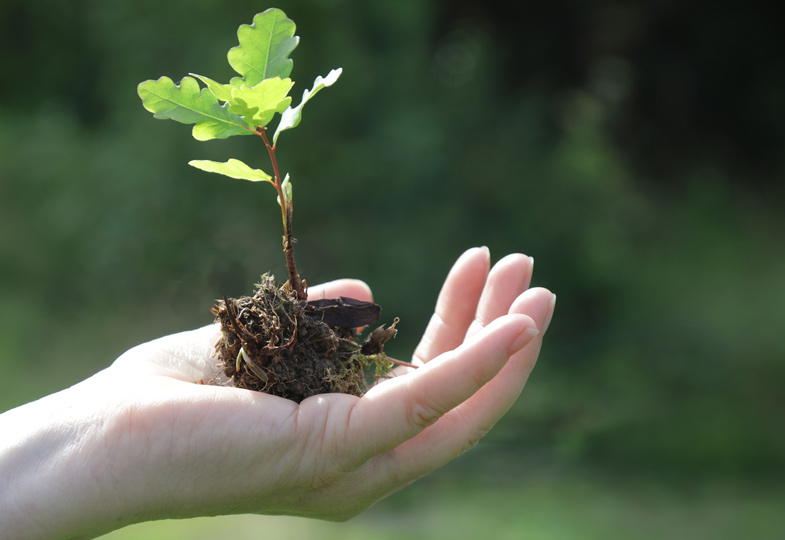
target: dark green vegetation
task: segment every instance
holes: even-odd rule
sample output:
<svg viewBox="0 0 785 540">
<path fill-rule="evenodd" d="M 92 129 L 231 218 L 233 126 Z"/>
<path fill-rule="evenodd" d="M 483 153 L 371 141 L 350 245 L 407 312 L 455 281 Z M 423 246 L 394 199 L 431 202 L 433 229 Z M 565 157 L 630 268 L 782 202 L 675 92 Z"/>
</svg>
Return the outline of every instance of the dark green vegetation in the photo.
<svg viewBox="0 0 785 540">
<path fill-rule="evenodd" d="M 595 467 L 599 474 L 656 479 L 685 493 L 708 479 L 750 478 L 765 492 L 782 481 L 785 432 L 780 428 L 785 374 L 785 271 L 783 193 L 785 133 L 785 60 L 776 15 L 753 3 L 706 8 L 680 3 L 627 6 L 609 2 L 573 3 L 397 2 L 277 1 L 315 47 L 299 47 L 294 76 L 307 79 L 333 65 L 344 67 L 343 78 L 325 101 L 307 112 L 309 128 L 290 132 L 280 155 L 296 178 L 309 178 L 297 199 L 298 267 L 311 284 L 349 274 L 373 284 L 376 301 L 401 318 L 402 333 L 389 347 L 393 357 L 409 352 L 428 318 L 439 285 L 452 260 L 466 247 L 487 243 L 494 255 L 523 250 L 537 258 L 535 281 L 559 293 L 559 312 L 526 395 L 488 438 L 510 455 Z M 257 158 L 256 140 L 234 153 L 235 140 L 205 145 L 182 136 L 183 126 L 157 121 L 140 111 L 135 84 L 151 76 L 199 71 L 218 78 L 232 76 L 222 52 L 234 45 L 236 24 L 267 5 L 195 1 L 184 11 L 179 3 L 6 0 L 0 8 L 0 247 L 2 402 L 6 408 L 70 384 L 99 369 L 129 346 L 165 333 L 207 323 L 214 298 L 245 294 L 263 268 L 285 276 L 279 239 L 280 221 L 253 184 L 223 182 L 183 164 L 192 159 Z M 322 251 L 326 238 L 342 240 Z"/>
</svg>

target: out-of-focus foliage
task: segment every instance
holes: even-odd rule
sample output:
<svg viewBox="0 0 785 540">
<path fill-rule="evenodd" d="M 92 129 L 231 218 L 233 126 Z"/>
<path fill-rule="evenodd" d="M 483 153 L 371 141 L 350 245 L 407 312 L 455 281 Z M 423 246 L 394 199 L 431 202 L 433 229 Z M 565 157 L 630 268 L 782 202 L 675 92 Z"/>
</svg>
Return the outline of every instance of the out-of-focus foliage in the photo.
<svg viewBox="0 0 785 540">
<path fill-rule="evenodd" d="M 298 265 L 310 284 L 349 275 L 370 283 L 387 319 L 402 318 L 392 353 L 404 357 L 421 334 L 448 266 L 466 247 L 487 244 L 495 258 L 516 250 L 536 256 L 535 280 L 558 293 L 558 311 L 542 359 L 522 400 L 489 437 L 514 455 L 542 454 L 565 460 L 688 474 L 782 474 L 785 439 L 779 411 L 785 410 L 785 307 L 785 218 L 782 213 L 785 134 L 785 69 L 777 18 L 764 6 L 683 3 L 549 2 L 282 0 L 275 4 L 296 21 L 302 37 L 292 78 L 309 81 L 327 64 L 345 68 L 329 100 L 310 107 L 308 125 L 287 136 L 278 160 L 300 183 L 294 227 Z M 77 382 L 137 342 L 211 321 L 208 309 L 217 296 L 246 294 L 262 271 L 285 276 L 278 217 L 253 184 L 229 182 L 186 166 L 193 157 L 223 160 L 229 155 L 257 164 L 264 156 L 251 137 L 201 143 L 184 136 L 182 126 L 155 120 L 139 105 L 136 84 L 165 72 L 178 79 L 194 68 L 222 80 L 232 75 L 224 52 L 236 43 L 235 28 L 269 5 L 243 1 L 168 2 L 75 0 L 70 2 L 5 0 L 0 6 L 0 349 L 3 409 Z"/>
</svg>

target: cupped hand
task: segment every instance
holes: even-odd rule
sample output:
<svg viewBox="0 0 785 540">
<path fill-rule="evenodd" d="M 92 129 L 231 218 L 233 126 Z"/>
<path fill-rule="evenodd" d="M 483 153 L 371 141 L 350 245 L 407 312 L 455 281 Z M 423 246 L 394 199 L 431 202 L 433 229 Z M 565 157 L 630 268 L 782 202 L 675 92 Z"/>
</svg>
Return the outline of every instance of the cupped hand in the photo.
<svg viewBox="0 0 785 540">
<path fill-rule="evenodd" d="M 89 430 L 92 487 L 93 515 L 103 519 L 98 532 L 145 520 L 236 513 L 288 514 L 335 520 L 350 519 L 384 496 L 443 465 L 477 443 L 514 403 L 534 366 L 554 308 L 555 296 L 543 288 L 530 288 L 533 260 L 521 254 L 509 255 L 490 268 L 490 254 L 484 247 L 466 251 L 452 268 L 439 295 L 434 314 L 411 360 L 420 368 L 399 368 L 395 377 L 380 381 L 361 398 L 342 394 L 315 395 L 299 404 L 279 397 L 233 387 L 204 384 L 218 375 L 213 350 L 221 330 L 215 325 L 158 339 L 131 349 L 106 370 L 68 390 L 81 398 L 80 411 L 95 407 L 96 425 Z M 309 289 L 311 297 L 348 296 L 370 301 L 369 287 L 355 280 L 340 280 Z"/>
</svg>

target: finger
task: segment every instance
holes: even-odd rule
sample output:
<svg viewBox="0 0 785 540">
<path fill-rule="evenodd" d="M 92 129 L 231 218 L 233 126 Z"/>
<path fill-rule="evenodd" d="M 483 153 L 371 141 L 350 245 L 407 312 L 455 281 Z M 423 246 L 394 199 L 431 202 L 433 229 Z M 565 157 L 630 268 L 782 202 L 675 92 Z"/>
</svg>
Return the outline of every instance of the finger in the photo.
<svg viewBox="0 0 785 540">
<path fill-rule="evenodd" d="M 456 408 L 455 413 L 446 423 L 455 422 L 464 425 L 464 430 L 457 425 L 445 425 L 444 429 L 454 434 L 458 440 L 462 431 L 465 438 L 472 446 L 480 438 L 471 436 L 475 433 L 487 433 L 509 409 L 519 396 L 538 358 L 544 336 L 555 306 L 555 295 L 543 288 L 534 288 L 524 292 L 515 300 L 510 308 L 510 314 L 527 315 L 533 319 L 541 331 L 531 343 L 511 357 L 509 361 L 492 380 L 469 399 Z"/>
<path fill-rule="evenodd" d="M 353 298 L 364 301 L 372 301 L 372 293 L 370 287 L 362 281 L 353 279 L 341 279 L 333 281 L 307 288 L 308 298 L 310 300 L 329 298 L 335 298 L 341 296 Z"/>
<path fill-rule="evenodd" d="M 512 357 L 497 376 L 471 398 L 460 405 L 457 417 L 464 421 L 474 418 L 481 431 L 487 432 L 518 398 L 537 360 L 544 336 L 547 330 L 555 308 L 555 295 L 546 289 L 538 287 L 524 291 L 512 304 L 509 309 L 509 314 L 520 314 L 527 315 L 535 321 L 540 332 L 532 342 Z M 498 405 L 492 408 L 487 405 Z"/>
<path fill-rule="evenodd" d="M 529 288 L 531 282 L 534 259 L 522 254 L 512 254 L 503 258 L 491 269 L 480 299 L 475 317 L 468 330 L 467 337 L 472 335 L 495 319 L 507 313 L 514 300 L 524 291 Z"/>
<path fill-rule="evenodd" d="M 516 314 L 499 318 L 481 331 L 472 339 L 454 350 L 440 356 L 407 376 L 390 379 L 374 387 L 354 405 L 347 427 L 347 440 L 354 456 L 347 453 L 348 459 L 366 460 L 370 457 L 394 448 L 422 431 L 446 413 L 467 399 L 497 374 L 511 356 L 538 334 L 535 321 L 525 315 Z"/>
<path fill-rule="evenodd" d="M 477 307 L 490 266 L 490 254 L 487 248 L 471 248 L 460 256 L 450 271 L 440 292 L 433 315 L 413 356 L 414 364 L 425 363 L 445 352 L 454 349 L 463 342 L 470 324 L 476 313 Z"/>
<path fill-rule="evenodd" d="M 522 291 L 529 287 L 531 281 L 533 264 L 533 258 L 520 254 L 512 254 L 503 258 L 491 269 L 482 291 L 474 317 L 464 338 L 474 335 L 477 331 L 493 320 L 507 313 L 512 302 Z M 393 373 L 398 376 L 408 373 L 412 368 L 400 366 L 394 369 Z M 422 360 L 415 351 L 415 364 L 421 364 Z"/>
<path fill-rule="evenodd" d="M 418 435 L 402 444 L 393 451 L 379 457 L 379 462 L 373 466 L 379 467 L 380 477 L 384 477 L 383 470 L 393 477 L 415 479 L 447 463 L 476 444 L 509 409 L 519 396 L 537 360 L 542 344 L 542 339 L 555 306 L 555 295 L 543 288 L 529 289 L 518 297 L 510 308 L 510 314 L 524 314 L 530 316 L 542 330 L 531 342 L 515 354 L 492 379 L 469 398 L 448 412 L 433 425 Z"/>
</svg>

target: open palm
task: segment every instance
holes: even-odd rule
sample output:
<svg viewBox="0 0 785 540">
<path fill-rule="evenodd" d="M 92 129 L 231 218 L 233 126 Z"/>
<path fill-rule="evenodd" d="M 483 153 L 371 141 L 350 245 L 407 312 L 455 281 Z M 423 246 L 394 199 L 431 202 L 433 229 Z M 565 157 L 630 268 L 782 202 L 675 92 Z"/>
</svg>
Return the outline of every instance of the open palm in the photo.
<svg viewBox="0 0 785 540">
<path fill-rule="evenodd" d="M 104 422 L 103 456 L 112 472 L 111 487 L 101 488 L 114 520 L 123 524 L 151 519 L 234 513 L 288 514 L 339 520 L 353 517 L 384 496 L 448 462 L 478 442 L 515 401 L 535 363 L 553 311 L 555 296 L 543 288 L 530 288 L 532 258 L 510 254 L 490 269 L 490 257 L 486 248 L 468 250 L 454 265 L 441 291 L 434 314 L 412 359 L 419 369 L 399 368 L 395 377 L 381 381 L 361 398 L 342 394 L 315 395 L 298 404 L 282 398 L 238 388 L 193 383 L 210 381 L 218 373 L 213 351 L 221 329 L 214 325 L 152 341 L 130 350 L 107 369 L 83 383 L 92 400 L 105 401 L 111 413 Z M 370 301 L 370 290 L 360 281 L 340 280 L 309 289 L 311 297 L 348 296 Z M 122 513 L 113 498 L 131 502 Z"/>
</svg>

